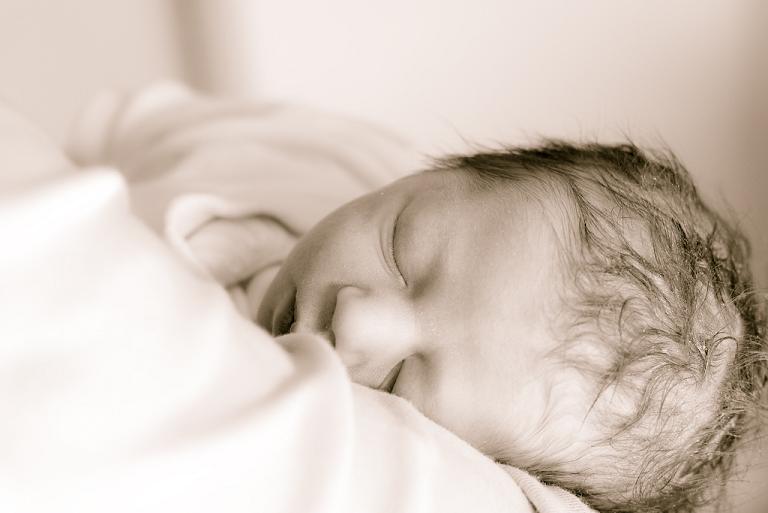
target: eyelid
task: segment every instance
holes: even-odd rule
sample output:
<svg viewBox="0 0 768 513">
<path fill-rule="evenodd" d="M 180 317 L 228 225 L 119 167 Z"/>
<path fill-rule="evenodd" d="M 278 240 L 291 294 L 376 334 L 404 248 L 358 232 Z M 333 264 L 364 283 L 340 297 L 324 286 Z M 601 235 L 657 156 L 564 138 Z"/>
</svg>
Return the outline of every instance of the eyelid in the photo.
<svg viewBox="0 0 768 513">
<path fill-rule="evenodd" d="M 404 210 L 405 209 L 400 209 L 392 224 L 391 235 L 389 239 L 389 254 L 392 264 L 393 269 L 398 277 L 402 281 L 403 285 L 407 287 L 407 282 L 398 263 L 396 255 L 396 241 L 398 222 Z"/>
</svg>

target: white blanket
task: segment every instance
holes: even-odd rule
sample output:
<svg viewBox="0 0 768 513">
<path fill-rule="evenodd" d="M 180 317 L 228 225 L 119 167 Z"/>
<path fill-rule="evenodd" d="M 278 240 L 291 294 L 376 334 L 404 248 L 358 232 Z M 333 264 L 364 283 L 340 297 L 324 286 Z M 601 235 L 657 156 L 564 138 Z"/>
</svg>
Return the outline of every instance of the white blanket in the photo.
<svg viewBox="0 0 768 513">
<path fill-rule="evenodd" d="M 0 254 L 0 456 L 0 511 L 17 512 L 108 511 L 267 512 L 533 511 L 515 478 L 543 511 L 575 511 L 583 507 L 572 495 L 540 484 L 526 474 L 500 467 L 396 397 L 351 384 L 334 352 L 324 341 L 308 335 L 288 335 L 277 342 L 237 313 L 223 290 L 176 253 L 131 213 L 124 177 L 110 168 L 75 169 L 42 136 L 8 112 L 0 109 L 0 229 L 4 250 Z M 205 195 L 198 205 L 235 212 L 238 202 L 218 202 L 215 195 Z M 149 226 L 162 227 L 165 212 L 150 208 L 140 213 Z M 177 194 L 161 188 L 152 193 L 155 206 L 172 204 Z M 130 158 L 149 158 L 139 140 Z M 310 206 L 311 216 L 321 216 L 326 206 Z M 133 205 L 139 205 L 140 190 L 133 190 Z M 304 228 L 297 217 L 294 229 Z"/>
</svg>

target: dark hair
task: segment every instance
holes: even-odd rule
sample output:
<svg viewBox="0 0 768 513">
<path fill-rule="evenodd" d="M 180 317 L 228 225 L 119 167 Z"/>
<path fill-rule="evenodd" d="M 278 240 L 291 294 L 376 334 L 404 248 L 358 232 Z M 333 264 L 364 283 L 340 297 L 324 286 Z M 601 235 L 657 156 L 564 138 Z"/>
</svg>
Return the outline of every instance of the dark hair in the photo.
<svg viewBox="0 0 768 513">
<path fill-rule="evenodd" d="M 728 473 L 735 441 L 744 434 L 750 412 L 759 407 L 759 396 L 767 381 L 764 301 L 755 292 L 749 266 L 749 245 L 741 233 L 703 202 L 684 167 L 671 152 L 645 152 L 632 143 L 616 145 L 583 144 L 549 141 L 535 147 L 506 149 L 438 159 L 436 168 L 469 171 L 482 183 L 493 186 L 510 180 L 536 186 L 557 187 L 568 206 L 565 260 L 569 285 L 565 287 L 562 356 L 597 385 L 593 409 L 607 434 L 595 447 L 600 464 L 574 472 L 574 463 L 533 465 L 527 469 L 547 481 L 576 491 L 589 503 L 600 510 L 633 512 L 688 511 L 715 497 L 713 492 Z M 611 411 L 607 392 L 630 399 L 631 411 Z M 606 356 L 599 363 L 579 349 L 588 345 Z"/>
</svg>

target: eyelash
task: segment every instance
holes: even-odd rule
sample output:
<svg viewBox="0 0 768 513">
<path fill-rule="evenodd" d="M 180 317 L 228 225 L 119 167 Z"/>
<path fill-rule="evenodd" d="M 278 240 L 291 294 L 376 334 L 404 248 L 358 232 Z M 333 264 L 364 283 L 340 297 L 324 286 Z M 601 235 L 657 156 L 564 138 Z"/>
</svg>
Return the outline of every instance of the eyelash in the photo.
<svg viewBox="0 0 768 513">
<path fill-rule="evenodd" d="M 400 219 L 400 214 L 398 214 L 393 223 L 392 236 L 391 245 L 390 243 L 392 261 L 394 264 L 395 270 L 402 280 L 404 285 L 407 286 L 407 281 L 405 278 L 397 259 L 396 254 L 396 239 L 399 217 Z"/>
</svg>

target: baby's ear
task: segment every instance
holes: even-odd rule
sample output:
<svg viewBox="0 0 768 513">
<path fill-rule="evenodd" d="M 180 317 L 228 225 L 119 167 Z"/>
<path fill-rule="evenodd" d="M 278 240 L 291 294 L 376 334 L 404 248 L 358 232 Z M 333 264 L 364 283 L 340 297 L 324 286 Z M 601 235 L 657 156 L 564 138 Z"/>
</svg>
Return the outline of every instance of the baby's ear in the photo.
<svg viewBox="0 0 768 513">
<path fill-rule="evenodd" d="M 253 216 L 245 218 L 225 219 L 215 219 L 206 223 L 186 238 L 186 242 L 197 263 L 221 284 L 227 286 L 239 283 L 250 278 L 255 274 L 266 267 L 282 262 L 296 242 L 296 238 L 277 222 L 265 216 Z"/>
<path fill-rule="evenodd" d="M 735 360 L 738 344 L 736 339 L 731 337 L 725 337 L 713 343 L 713 348 L 709 351 L 708 366 L 715 366 L 715 371 L 713 374 L 721 373 L 730 367 L 730 366 Z"/>
</svg>

